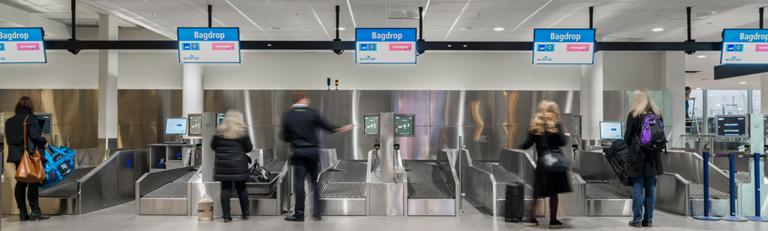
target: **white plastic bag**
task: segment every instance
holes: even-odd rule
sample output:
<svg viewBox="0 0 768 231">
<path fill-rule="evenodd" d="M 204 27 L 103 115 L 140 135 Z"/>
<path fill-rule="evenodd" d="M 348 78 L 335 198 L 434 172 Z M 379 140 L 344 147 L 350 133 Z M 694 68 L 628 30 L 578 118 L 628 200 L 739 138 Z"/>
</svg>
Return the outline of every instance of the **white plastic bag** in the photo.
<svg viewBox="0 0 768 231">
<path fill-rule="evenodd" d="M 204 192 L 203 192 L 200 200 L 198 203 L 198 220 L 201 221 L 212 221 L 214 213 L 213 208 L 213 200 Z"/>
</svg>

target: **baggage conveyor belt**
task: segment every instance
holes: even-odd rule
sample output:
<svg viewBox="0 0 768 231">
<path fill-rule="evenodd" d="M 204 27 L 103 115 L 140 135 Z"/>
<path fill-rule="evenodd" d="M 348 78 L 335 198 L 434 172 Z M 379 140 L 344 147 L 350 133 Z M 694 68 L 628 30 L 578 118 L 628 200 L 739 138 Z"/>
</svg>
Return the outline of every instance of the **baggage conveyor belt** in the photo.
<svg viewBox="0 0 768 231">
<path fill-rule="evenodd" d="M 196 172 L 192 171 L 188 173 L 165 185 L 157 189 L 152 191 L 141 198 L 152 198 L 156 199 L 171 198 L 187 198 L 188 191 L 187 184 L 189 180 L 193 177 Z"/>
<path fill-rule="evenodd" d="M 68 198 L 73 199 L 77 198 L 77 181 L 73 180 L 65 180 L 56 185 L 46 189 L 40 189 L 39 193 L 39 197 L 46 198 Z"/>
<path fill-rule="evenodd" d="M 367 163 L 347 160 L 339 160 L 336 165 L 336 169 L 327 170 L 321 173 L 318 180 L 320 191 L 320 206 L 321 214 L 326 215 L 340 215 L 344 216 L 351 215 L 362 216 L 366 215 L 366 191 Z"/>
<path fill-rule="evenodd" d="M 408 180 L 408 199 L 453 199 L 454 196 L 446 180 L 440 167 L 429 163 L 411 160 L 405 160 L 404 163 L 407 172 Z"/>
</svg>

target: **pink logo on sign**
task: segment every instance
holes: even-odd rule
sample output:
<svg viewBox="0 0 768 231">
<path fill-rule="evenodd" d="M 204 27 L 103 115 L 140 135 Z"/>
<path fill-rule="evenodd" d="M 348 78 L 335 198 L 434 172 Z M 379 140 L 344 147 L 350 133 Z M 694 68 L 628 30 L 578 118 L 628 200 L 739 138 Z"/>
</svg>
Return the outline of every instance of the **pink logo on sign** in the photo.
<svg viewBox="0 0 768 231">
<path fill-rule="evenodd" d="M 768 52 L 768 44 L 756 44 L 756 50 L 754 51 L 759 52 Z"/>
<path fill-rule="evenodd" d="M 212 46 L 212 50 L 234 50 L 235 48 L 235 44 L 233 43 L 213 43 Z"/>
<path fill-rule="evenodd" d="M 567 51 L 574 51 L 578 52 L 583 51 L 589 51 L 590 49 L 590 45 L 588 44 L 567 44 Z"/>
<path fill-rule="evenodd" d="M 17 43 L 17 50 L 22 51 L 40 50 L 39 43 Z"/>
<path fill-rule="evenodd" d="M 412 44 L 408 43 L 390 43 L 389 46 L 389 50 L 392 51 L 411 51 L 412 49 Z"/>
</svg>

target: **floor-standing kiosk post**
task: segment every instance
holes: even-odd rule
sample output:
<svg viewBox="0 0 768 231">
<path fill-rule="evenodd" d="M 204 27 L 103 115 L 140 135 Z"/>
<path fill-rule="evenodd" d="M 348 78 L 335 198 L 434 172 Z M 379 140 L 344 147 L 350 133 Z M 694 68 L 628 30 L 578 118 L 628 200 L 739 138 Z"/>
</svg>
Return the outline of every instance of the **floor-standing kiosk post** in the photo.
<svg viewBox="0 0 768 231">
<path fill-rule="evenodd" d="M 395 114 L 391 112 L 384 112 L 376 114 L 370 114 L 364 115 L 365 127 L 364 136 L 368 136 L 377 137 L 378 143 L 380 148 L 376 151 L 377 156 L 372 163 L 371 175 L 368 173 L 367 214 L 371 216 L 407 216 L 407 178 L 405 171 L 403 171 L 402 162 L 398 157 L 396 148 L 400 145 L 395 143 L 395 138 L 398 134 L 397 129 L 403 130 L 408 128 L 412 131 L 412 123 L 406 125 L 400 124 L 395 121 L 396 116 L 410 117 L 411 121 L 413 120 L 413 115 L 405 115 Z M 414 135 L 411 131 L 410 136 Z"/>
</svg>

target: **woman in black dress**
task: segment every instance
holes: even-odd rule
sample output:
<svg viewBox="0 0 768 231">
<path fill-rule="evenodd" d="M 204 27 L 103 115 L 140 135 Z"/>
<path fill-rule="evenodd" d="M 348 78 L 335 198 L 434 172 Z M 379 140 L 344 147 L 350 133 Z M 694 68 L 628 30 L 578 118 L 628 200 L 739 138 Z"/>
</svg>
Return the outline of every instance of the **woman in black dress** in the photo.
<svg viewBox="0 0 768 231">
<path fill-rule="evenodd" d="M 565 128 L 560 120 L 560 115 L 558 106 L 554 101 L 544 100 L 539 103 L 538 110 L 531 122 L 529 133 L 527 139 L 522 145 L 522 149 L 530 149 L 535 143 L 539 159 L 540 157 L 551 150 L 557 149 L 567 143 L 567 138 L 570 134 L 565 132 Z M 550 197 L 550 228 L 562 228 L 563 224 L 556 217 L 559 199 L 558 194 L 563 193 L 571 192 L 570 184 L 565 172 L 549 172 L 537 167 L 535 171 L 534 192 L 534 199 L 530 205 L 527 212 L 527 217 L 523 222 L 525 226 L 538 226 L 538 221 L 533 217 L 536 203 L 536 198 Z"/>
</svg>

